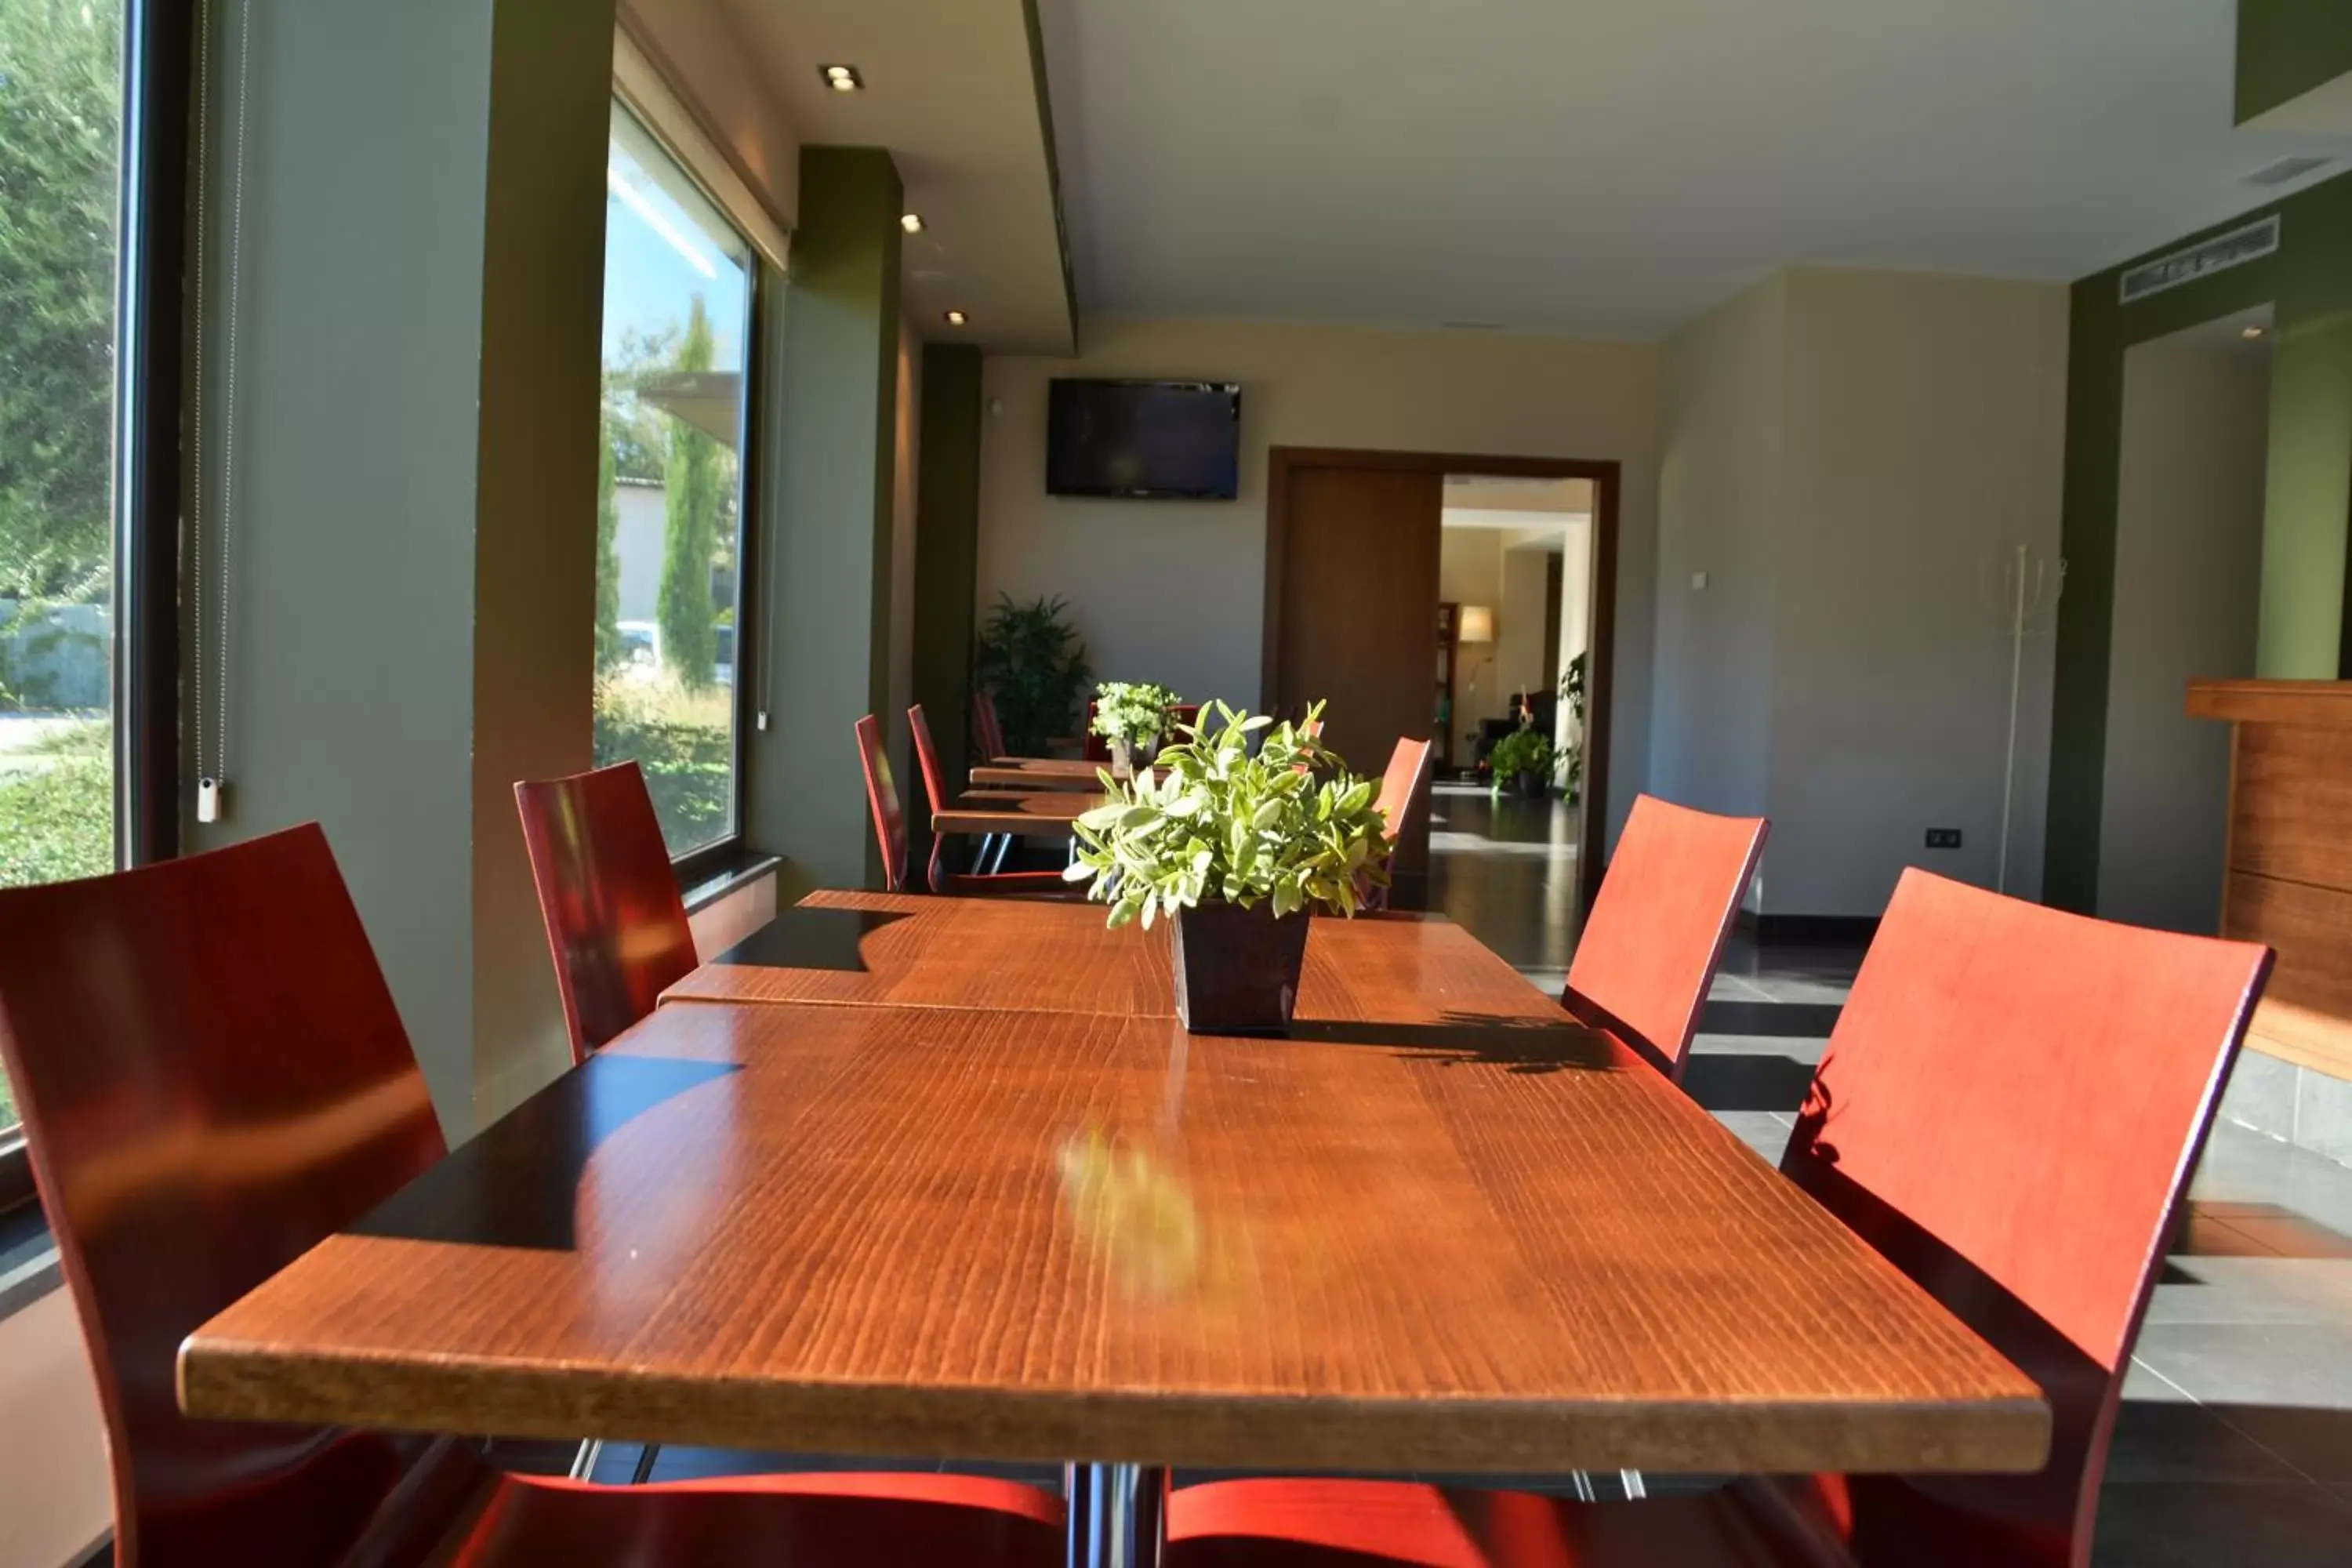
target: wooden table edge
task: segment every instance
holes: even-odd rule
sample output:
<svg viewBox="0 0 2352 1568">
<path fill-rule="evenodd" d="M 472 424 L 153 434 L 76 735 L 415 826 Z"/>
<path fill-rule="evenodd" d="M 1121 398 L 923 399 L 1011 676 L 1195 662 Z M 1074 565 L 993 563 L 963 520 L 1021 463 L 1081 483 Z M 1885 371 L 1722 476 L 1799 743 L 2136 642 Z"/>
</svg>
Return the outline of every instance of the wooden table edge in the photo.
<svg viewBox="0 0 2352 1568">
<path fill-rule="evenodd" d="M 2033 1473 L 2048 1462 L 2050 1408 L 2039 1394 L 1965 1401 L 1921 1399 L 1856 1402 L 1565 1401 L 1503 1398 L 1266 1398 L 1211 1394 L 923 1388 L 581 1370 L 559 1365 L 446 1357 L 427 1366 L 394 1355 L 279 1353 L 249 1342 L 208 1340 L 201 1328 L 182 1344 L 175 1372 L 181 1407 L 193 1416 L 421 1430 L 981 1460 L 1129 1460 L 1197 1468 L 1433 1469 L 1503 1474 L 1616 1468 L 1691 1473 L 1853 1471 Z M 1914 1440 L 1890 1442 L 1885 1427 L 1915 1424 Z"/>
</svg>

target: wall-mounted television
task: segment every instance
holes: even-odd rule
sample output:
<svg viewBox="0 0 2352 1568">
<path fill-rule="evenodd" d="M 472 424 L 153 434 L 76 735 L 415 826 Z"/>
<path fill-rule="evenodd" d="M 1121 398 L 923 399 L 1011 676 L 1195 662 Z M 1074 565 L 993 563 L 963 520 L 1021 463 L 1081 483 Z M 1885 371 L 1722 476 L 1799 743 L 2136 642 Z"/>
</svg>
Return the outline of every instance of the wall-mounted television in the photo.
<svg viewBox="0 0 2352 1568">
<path fill-rule="evenodd" d="M 1232 384 L 1056 379 L 1049 386 L 1046 491 L 1055 496 L 1232 500 L 1238 496 L 1240 387 Z"/>
</svg>

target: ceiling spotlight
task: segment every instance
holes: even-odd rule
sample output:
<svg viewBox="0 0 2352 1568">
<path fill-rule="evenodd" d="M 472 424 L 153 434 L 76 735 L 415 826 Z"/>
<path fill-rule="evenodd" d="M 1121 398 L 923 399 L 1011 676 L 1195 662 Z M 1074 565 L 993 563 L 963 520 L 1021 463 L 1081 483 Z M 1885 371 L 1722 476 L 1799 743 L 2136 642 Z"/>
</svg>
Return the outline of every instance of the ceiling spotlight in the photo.
<svg viewBox="0 0 2352 1568">
<path fill-rule="evenodd" d="M 2241 337 L 2247 341 L 2256 341 L 2265 336 L 2266 329 L 2260 325 L 2249 325 L 2242 329 Z"/>
<path fill-rule="evenodd" d="M 902 230 L 908 235 L 921 234 L 926 225 L 920 214 L 910 211 L 903 214 L 900 222 Z"/>
<path fill-rule="evenodd" d="M 840 64 L 820 66 L 821 78 L 831 89 L 839 92 L 851 92 L 862 89 L 864 85 L 861 75 L 854 66 Z"/>
<path fill-rule="evenodd" d="M 944 311 L 944 321 L 951 327 L 961 327 L 966 324 L 968 318 L 963 310 L 950 309 Z"/>
</svg>

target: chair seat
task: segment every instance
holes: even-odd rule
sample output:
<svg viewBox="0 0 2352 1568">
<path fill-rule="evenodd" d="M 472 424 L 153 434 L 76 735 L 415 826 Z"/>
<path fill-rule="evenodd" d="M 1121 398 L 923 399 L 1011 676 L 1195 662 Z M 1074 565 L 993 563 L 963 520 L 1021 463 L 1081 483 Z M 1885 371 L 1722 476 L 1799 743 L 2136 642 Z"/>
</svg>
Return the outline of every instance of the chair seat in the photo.
<svg viewBox="0 0 2352 1568">
<path fill-rule="evenodd" d="M 1185 1487 L 1170 1494 L 1162 1568 L 1795 1568 L 1824 1560 L 1801 1544 L 1802 1537 L 1769 1530 L 1732 1489 L 1639 1501 L 1594 1503 L 1533 1494 L 1448 1489 L 1420 1483 L 1340 1479 L 1255 1479 Z"/>
<path fill-rule="evenodd" d="M 1064 1563 L 1066 1542 L 1061 1501 L 1038 1489 L 1005 1480 L 937 1474 L 839 1474 L 819 1473 L 621 1487 L 538 1478 L 502 1476 L 443 1560 L 461 1568 L 561 1563 L 570 1568 L 630 1568 L 694 1564 L 971 1564 L 1045 1568 Z"/>
</svg>

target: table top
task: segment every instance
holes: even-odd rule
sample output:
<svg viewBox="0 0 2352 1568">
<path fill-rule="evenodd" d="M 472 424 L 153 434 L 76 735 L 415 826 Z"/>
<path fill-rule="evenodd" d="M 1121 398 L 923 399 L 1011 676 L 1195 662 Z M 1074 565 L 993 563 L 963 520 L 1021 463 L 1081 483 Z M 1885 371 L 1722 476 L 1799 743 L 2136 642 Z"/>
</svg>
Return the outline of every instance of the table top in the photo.
<svg viewBox="0 0 2352 1568">
<path fill-rule="evenodd" d="M 668 988 L 664 1002 L 800 1003 L 993 1008 L 1169 1017 L 1174 1013 L 1166 928 L 1106 930 L 1103 905 L 821 890 Z M 1459 926 L 1439 915 L 1385 914 L 1312 921 L 1297 1013 L 1301 1020 L 1385 1020 L 1406 1023 L 1562 1022 L 1566 1014 Z"/>
<path fill-rule="evenodd" d="M 1100 773 L 1108 769 L 1108 763 L 1076 758 L 1033 758 L 1007 756 L 972 766 L 969 782 L 975 786 L 1039 789 L 1069 788 L 1098 789 Z"/>
<path fill-rule="evenodd" d="M 200 1415 L 962 1458 L 1122 1459 L 1269 1469 L 2026 1470 L 2043 1462 L 2048 1411 L 2033 1385 L 1656 1073 L 1582 1028 L 1366 1025 L 1280 1041 L 1189 1036 L 1171 1020 L 939 1008 L 667 1006 L 190 1336 L 179 1366 L 184 1406 Z"/>
<path fill-rule="evenodd" d="M 1048 790 L 1032 793 L 971 794 L 960 797 L 954 807 L 932 813 L 934 832 L 971 834 L 1008 833 L 1038 837 L 1070 837 L 1076 818 L 1107 801 L 1099 791 Z"/>
</svg>

